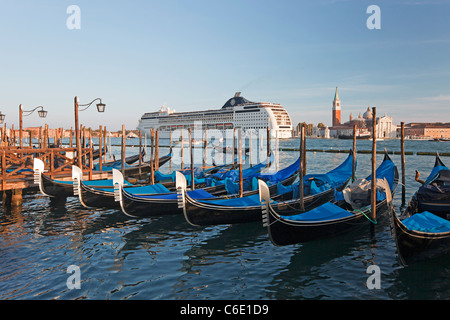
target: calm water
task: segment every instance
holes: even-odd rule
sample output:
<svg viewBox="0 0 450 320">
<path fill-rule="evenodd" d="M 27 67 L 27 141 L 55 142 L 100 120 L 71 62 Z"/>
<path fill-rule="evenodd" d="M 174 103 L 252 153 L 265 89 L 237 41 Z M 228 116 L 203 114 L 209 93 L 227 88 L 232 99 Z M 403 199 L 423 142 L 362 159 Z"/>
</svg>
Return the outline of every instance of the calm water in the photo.
<svg viewBox="0 0 450 320">
<path fill-rule="evenodd" d="M 190 226 L 181 215 L 139 220 L 129 218 L 114 210 L 88 210 L 83 208 L 76 198 L 68 198 L 66 203 L 54 203 L 41 194 L 25 194 L 21 211 L 0 208 L 0 299 L 165 299 L 169 300 L 200 299 L 256 300 L 265 299 L 450 299 L 450 259 L 446 257 L 405 267 L 398 262 L 387 219 L 381 220 L 372 233 L 369 227 L 335 238 L 303 244 L 281 247 L 273 246 L 260 222 L 229 226 L 197 227 Z M 414 170 L 418 169 L 425 178 L 434 163 L 434 156 L 408 155 L 406 159 L 406 174 L 407 200 L 419 186 L 414 180 Z M 343 153 L 307 152 L 307 173 L 327 171 L 342 162 L 347 155 Z M 406 151 L 431 151 L 450 152 L 450 142 L 406 141 Z M 334 149 L 350 149 L 352 141 L 311 139 L 307 141 L 307 148 Z M 381 289 L 367 288 L 367 267 L 374 264 L 381 269 Z M 81 288 L 69 290 L 67 286 L 67 268 L 73 264 L 80 268 Z M 370 174 L 370 154 L 358 154 L 358 178 Z M 400 151 L 399 140 L 377 142 L 378 150 Z M 281 166 L 292 163 L 298 155 L 294 152 L 281 152 L 280 157 Z M 357 147 L 361 150 L 371 150 L 371 141 L 358 141 Z M 297 147 L 298 140 L 280 141 L 280 147 Z M 394 199 L 397 209 L 401 203 L 400 187 Z M 400 167 L 400 156 L 392 155 L 393 161 Z M 445 163 L 450 164 L 450 157 L 441 157 Z M 129 148 L 126 153 L 133 154 L 138 150 Z M 382 155 L 377 155 L 377 162 L 381 163 Z M 168 150 L 163 148 L 161 155 Z"/>
</svg>

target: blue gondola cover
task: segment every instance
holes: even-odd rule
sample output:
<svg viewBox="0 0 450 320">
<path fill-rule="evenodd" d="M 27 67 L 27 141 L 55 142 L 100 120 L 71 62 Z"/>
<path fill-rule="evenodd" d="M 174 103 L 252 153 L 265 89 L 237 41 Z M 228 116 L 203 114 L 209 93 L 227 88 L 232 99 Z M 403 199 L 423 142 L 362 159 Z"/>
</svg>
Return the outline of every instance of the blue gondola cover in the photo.
<svg viewBox="0 0 450 320">
<path fill-rule="evenodd" d="M 415 214 L 408 218 L 402 221 L 405 226 L 410 230 L 432 233 L 436 233 L 449 232 L 450 230 L 450 221 L 446 220 L 435 215 L 427 211 L 423 211 L 425 212 Z"/>
<path fill-rule="evenodd" d="M 348 217 L 352 216 L 353 214 L 343 209 L 331 202 L 328 202 L 314 209 L 307 212 L 295 215 L 289 216 L 280 216 L 286 220 L 301 221 L 326 221 Z"/>
</svg>

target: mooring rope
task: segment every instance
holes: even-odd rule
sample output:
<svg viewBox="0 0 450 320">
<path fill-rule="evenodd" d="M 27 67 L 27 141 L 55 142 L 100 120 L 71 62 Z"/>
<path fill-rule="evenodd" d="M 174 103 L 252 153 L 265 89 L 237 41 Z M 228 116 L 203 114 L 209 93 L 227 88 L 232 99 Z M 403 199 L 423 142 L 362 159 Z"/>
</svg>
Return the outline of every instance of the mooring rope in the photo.
<svg viewBox="0 0 450 320">
<path fill-rule="evenodd" d="M 358 209 L 353 210 L 356 212 L 358 212 L 364 215 L 371 223 L 376 224 L 377 224 L 377 221 L 376 220 L 374 221 L 370 218 L 362 211 Z M 371 209 L 368 209 L 368 212 L 371 212 Z"/>
</svg>

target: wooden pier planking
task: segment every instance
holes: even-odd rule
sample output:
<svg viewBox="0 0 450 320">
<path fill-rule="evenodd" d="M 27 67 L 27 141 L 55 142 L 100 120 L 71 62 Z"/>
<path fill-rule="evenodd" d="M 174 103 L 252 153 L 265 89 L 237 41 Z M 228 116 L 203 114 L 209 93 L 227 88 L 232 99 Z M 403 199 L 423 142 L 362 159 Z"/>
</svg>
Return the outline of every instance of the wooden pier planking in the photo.
<svg viewBox="0 0 450 320">
<path fill-rule="evenodd" d="M 68 181 L 72 179 L 72 172 L 71 168 L 74 163 L 75 165 L 78 160 L 67 157 L 67 153 L 74 152 L 75 154 L 76 148 L 42 148 L 36 149 L 28 147 L 19 148 L 12 146 L 10 147 L 4 147 L 0 148 L 0 164 L 1 168 L 0 181 L 0 191 L 17 190 L 35 188 L 33 166 L 33 158 L 38 158 L 44 161 L 46 174 L 55 179 Z M 111 172 L 93 171 L 93 161 L 90 160 L 93 158 L 93 148 L 81 148 L 81 157 L 87 157 L 89 165 L 81 165 L 87 180 L 98 179 L 106 179 L 111 177 Z M 63 160 L 64 164 L 58 168 L 54 168 L 54 163 L 59 160 Z M 26 172 L 19 172 L 24 169 L 31 170 Z M 8 169 L 13 171 L 7 173 Z"/>
</svg>

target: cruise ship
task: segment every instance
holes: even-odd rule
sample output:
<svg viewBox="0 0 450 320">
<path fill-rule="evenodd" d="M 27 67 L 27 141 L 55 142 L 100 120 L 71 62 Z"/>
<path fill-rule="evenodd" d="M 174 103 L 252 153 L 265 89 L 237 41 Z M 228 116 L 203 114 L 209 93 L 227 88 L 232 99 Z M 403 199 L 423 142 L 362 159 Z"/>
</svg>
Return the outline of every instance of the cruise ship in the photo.
<svg viewBox="0 0 450 320">
<path fill-rule="evenodd" d="M 159 131 L 160 138 L 170 138 L 170 131 L 192 128 L 197 130 L 214 129 L 223 131 L 236 128 L 240 128 L 245 132 L 253 129 L 257 131 L 264 130 L 269 126 L 273 138 L 283 139 L 292 137 L 292 123 L 289 114 L 282 105 L 274 103 L 258 102 L 252 102 L 241 96 L 241 92 L 238 92 L 225 103 L 221 109 L 185 112 L 176 112 L 165 106 L 156 112 L 145 113 L 139 121 L 137 129 L 148 134 L 152 128 Z"/>
</svg>

